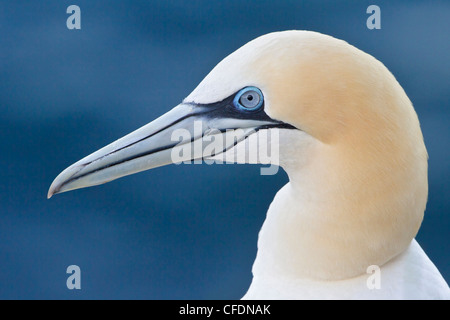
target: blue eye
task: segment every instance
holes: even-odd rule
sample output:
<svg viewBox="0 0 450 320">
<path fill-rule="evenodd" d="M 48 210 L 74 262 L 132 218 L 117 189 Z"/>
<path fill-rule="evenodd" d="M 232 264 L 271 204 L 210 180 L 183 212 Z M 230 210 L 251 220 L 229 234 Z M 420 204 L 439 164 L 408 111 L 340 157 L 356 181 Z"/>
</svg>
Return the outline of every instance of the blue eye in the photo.
<svg viewBox="0 0 450 320">
<path fill-rule="evenodd" d="M 233 101 L 234 105 L 238 108 L 242 110 L 249 111 L 253 111 L 259 109 L 263 104 L 264 98 L 262 92 L 258 88 L 254 87 L 246 87 L 238 92 L 235 97 Z"/>
</svg>

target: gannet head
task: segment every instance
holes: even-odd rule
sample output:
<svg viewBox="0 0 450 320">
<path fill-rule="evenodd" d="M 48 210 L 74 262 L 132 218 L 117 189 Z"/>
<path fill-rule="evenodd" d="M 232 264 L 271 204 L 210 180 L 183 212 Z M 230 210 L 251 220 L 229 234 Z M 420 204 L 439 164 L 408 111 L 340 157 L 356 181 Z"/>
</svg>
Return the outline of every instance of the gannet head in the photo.
<svg viewBox="0 0 450 320">
<path fill-rule="evenodd" d="M 345 42 L 319 33 L 304 31 L 287 31 L 268 34 L 251 41 L 221 61 L 182 103 L 158 119 L 77 162 L 62 172 L 51 185 L 48 195 L 99 184 L 127 175 L 173 162 L 171 151 L 177 143 L 171 140 L 171 132 L 176 129 L 187 129 L 193 136 L 187 143 L 192 144 L 207 137 L 224 135 L 228 129 L 243 129 L 236 141 L 242 141 L 247 137 L 265 130 L 279 130 L 280 164 L 289 175 L 290 183 L 280 191 L 271 207 L 260 236 L 258 257 L 253 270 L 255 274 L 281 273 L 287 276 L 327 279 L 340 279 L 364 273 L 368 265 L 382 265 L 407 247 L 417 232 L 423 217 L 427 196 L 427 155 L 417 116 L 407 96 L 394 77 L 381 62 Z M 212 158 L 236 149 L 234 142 L 205 157 Z M 196 119 L 206 124 L 197 132 L 191 127 Z M 203 154 L 192 152 L 183 160 L 205 158 Z"/>
</svg>

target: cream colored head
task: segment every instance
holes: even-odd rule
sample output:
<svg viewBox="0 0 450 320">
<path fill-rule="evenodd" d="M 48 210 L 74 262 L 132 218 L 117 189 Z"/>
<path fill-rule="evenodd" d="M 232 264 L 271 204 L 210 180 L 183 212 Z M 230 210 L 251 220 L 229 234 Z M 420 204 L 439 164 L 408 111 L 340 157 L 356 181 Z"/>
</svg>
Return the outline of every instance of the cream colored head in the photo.
<svg viewBox="0 0 450 320">
<path fill-rule="evenodd" d="M 290 183 L 279 192 L 272 205 L 260 235 L 258 256 L 254 266 L 255 275 L 276 274 L 327 279 L 340 279 L 363 273 L 369 265 L 381 265 L 404 250 L 416 234 L 423 218 L 427 197 L 427 154 L 417 116 L 409 99 L 394 77 L 381 62 L 343 41 L 319 33 L 304 31 L 288 31 L 268 34 L 253 40 L 224 59 L 211 72 L 185 100 L 200 103 L 219 101 L 246 86 L 256 86 L 264 93 L 266 113 L 273 118 L 293 125 L 300 130 L 282 130 L 280 145 L 280 163 L 290 176 Z"/>
</svg>

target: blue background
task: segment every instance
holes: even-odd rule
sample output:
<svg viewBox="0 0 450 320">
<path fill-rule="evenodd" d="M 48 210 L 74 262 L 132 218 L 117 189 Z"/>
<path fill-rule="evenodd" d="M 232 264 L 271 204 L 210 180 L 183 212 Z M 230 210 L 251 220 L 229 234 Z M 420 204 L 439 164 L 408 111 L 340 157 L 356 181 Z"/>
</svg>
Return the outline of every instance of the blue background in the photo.
<svg viewBox="0 0 450 320">
<path fill-rule="evenodd" d="M 277 190 L 288 181 L 282 169 L 276 176 L 259 176 L 259 166 L 243 165 L 193 165 L 167 166 L 124 178 L 102 186 L 74 191 L 46 199 L 47 190 L 53 180 L 64 168 L 90 153 L 161 115 L 180 102 L 220 60 L 253 38 L 269 32 L 290 29 L 314 30 L 343 39 L 381 60 L 395 75 L 413 102 L 420 118 L 429 154 L 429 200 L 425 219 L 417 239 L 448 281 L 450 277 L 449 253 L 450 207 L 449 193 L 450 43 L 450 3 L 446 1 L 193 1 L 55 1 L 0 1 L 0 299 L 144 298 L 149 299 L 236 299 L 242 297 L 251 282 L 251 267 L 256 254 L 257 236 L 267 209 Z M 82 289 L 70 291 L 66 287 L 66 267 L 72 264 L 80 265 L 82 274 Z M 73 3 L 81 7 L 81 30 L 68 30 L 66 8 Z M 381 7 L 381 30 L 368 30 L 366 9 L 372 3 Z"/>
</svg>

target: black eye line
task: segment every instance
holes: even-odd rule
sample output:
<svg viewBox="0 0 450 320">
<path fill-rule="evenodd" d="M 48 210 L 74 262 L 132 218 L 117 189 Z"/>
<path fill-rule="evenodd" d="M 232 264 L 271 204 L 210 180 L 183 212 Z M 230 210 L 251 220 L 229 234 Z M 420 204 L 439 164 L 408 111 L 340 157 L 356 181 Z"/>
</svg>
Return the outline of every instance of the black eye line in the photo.
<svg viewBox="0 0 450 320">
<path fill-rule="evenodd" d="M 233 102 L 236 96 L 239 92 L 247 87 L 239 90 L 228 97 L 220 101 L 212 103 L 206 103 L 206 104 L 191 102 L 182 102 L 183 104 L 191 106 L 197 108 L 205 108 L 205 111 L 208 110 L 204 115 L 205 117 L 210 118 L 218 118 L 225 117 L 237 119 L 252 119 L 256 120 L 269 121 L 273 122 L 276 126 L 280 128 L 291 129 L 299 129 L 289 124 L 282 121 L 276 120 L 269 117 L 264 111 L 265 107 L 265 103 L 264 99 L 262 105 L 260 108 L 253 110 L 244 110 L 244 108 L 237 108 Z"/>
</svg>

